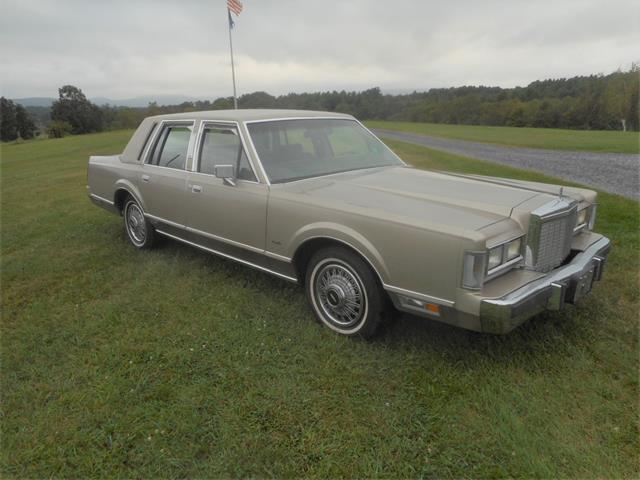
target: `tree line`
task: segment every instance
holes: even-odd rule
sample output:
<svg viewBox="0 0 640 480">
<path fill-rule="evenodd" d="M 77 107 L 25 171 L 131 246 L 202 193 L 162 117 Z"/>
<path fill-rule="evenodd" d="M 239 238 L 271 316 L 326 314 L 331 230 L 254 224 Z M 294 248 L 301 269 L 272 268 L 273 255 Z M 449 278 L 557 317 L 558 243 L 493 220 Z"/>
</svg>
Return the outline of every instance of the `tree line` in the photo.
<svg viewBox="0 0 640 480">
<path fill-rule="evenodd" d="M 238 99 L 239 108 L 272 108 L 318 110 L 347 113 L 364 120 L 388 120 L 458 124 L 601 130 L 640 130 L 639 112 L 640 66 L 634 63 L 628 71 L 619 70 L 607 75 L 594 75 L 536 81 L 524 87 L 507 88 L 478 86 L 430 89 L 430 91 L 396 95 L 383 94 L 378 87 L 358 92 L 334 91 L 307 93 L 293 93 L 277 96 L 261 91 L 242 95 Z M 80 89 L 70 84 L 59 88 L 59 98 L 52 105 L 48 122 L 44 119 L 48 136 L 58 137 L 66 135 L 136 127 L 145 117 L 160 114 L 233 108 L 233 98 L 228 97 L 163 106 L 152 103 L 142 108 L 96 105 L 89 101 Z M 14 140 L 17 129 L 10 112 L 5 120 L 5 103 L 10 101 L 3 98 L 1 117 L 3 138 L 5 130 L 12 130 Z M 41 107 L 26 107 L 42 121 L 44 113 Z M 19 107 L 23 119 L 25 109 L 18 105 L 13 105 L 16 117 Z"/>
<path fill-rule="evenodd" d="M 378 87 L 358 92 L 334 91 L 307 93 L 293 93 L 277 96 L 262 92 L 244 94 L 238 98 L 239 108 L 273 108 L 333 111 L 351 114 L 362 120 L 388 120 L 437 123 L 595 130 L 640 130 L 639 110 L 640 66 L 634 63 L 628 71 L 617 71 L 607 75 L 576 76 L 571 78 L 536 81 L 525 87 L 506 88 L 478 86 L 432 89 L 428 91 L 399 95 L 383 94 Z M 233 97 L 222 97 L 212 101 L 185 102 L 179 105 L 167 106 L 150 105 L 146 108 L 103 107 L 105 121 L 109 128 L 133 128 L 146 116 L 158 114 L 233 108 Z"/>
<path fill-rule="evenodd" d="M 33 120 L 27 111 L 23 106 L 0 96 L 0 141 L 12 141 L 19 138 L 26 139 L 30 139 L 35 136 L 37 129 Z"/>
</svg>

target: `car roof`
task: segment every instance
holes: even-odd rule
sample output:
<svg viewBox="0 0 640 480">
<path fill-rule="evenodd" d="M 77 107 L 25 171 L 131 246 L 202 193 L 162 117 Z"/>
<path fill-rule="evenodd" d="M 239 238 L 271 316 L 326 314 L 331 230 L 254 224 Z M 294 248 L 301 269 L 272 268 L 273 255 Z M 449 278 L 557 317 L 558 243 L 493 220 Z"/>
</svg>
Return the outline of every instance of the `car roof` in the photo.
<svg viewBox="0 0 640 480">
<path fill-rule="evenodd" d="M 328 117 L 352 119 L 351 115 L 333 112 L 320 111 L 300 110 L 268 109 L 240 109 L 236 110 L 222 110 L 200 111 L 181 113 L 166 114 L 149 117 L 158 120 L 178 120 L 182 119 L 213 120 L 227 120 L 243 122 L 245 121 L 296 118 L 307 118 Z"/>
</svg>

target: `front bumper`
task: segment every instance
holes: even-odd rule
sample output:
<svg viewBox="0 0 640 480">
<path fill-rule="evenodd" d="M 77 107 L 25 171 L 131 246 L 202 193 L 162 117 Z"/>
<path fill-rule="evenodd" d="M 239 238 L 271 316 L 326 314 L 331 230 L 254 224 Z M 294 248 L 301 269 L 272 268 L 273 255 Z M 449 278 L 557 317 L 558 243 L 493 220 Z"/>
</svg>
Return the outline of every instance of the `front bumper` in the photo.
<svg viewBox="0 0 640 480">
<path fill-rule="evenodd" d="M 580 298 L 590 292 L 593 282 L 601 280 L 607 256 L 611 248 L 610 239 L 602 237 L 586 249 L 574 256 L 569 263 L 554 270 L 544 277 L 527 284 L 500 298 L 492 299 L 483 299 L 480 305 L 480 325 L 483 332 L 499 334 L 507 333 L 533 316 L 545 310 L 561 310 L 565 303 L 575 303 Z"/>
</svg>

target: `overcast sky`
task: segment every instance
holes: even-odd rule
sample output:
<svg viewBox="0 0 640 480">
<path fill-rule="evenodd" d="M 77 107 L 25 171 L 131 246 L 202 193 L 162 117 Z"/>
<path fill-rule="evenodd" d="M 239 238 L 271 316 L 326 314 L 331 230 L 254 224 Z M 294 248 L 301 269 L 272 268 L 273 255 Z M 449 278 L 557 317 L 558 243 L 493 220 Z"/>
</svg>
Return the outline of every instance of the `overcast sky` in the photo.
<svg viewBox="0 0 640 480">
<path fill-rule="evenodd" d="M 263 89 L 273 94 L 304 91 L 358 89 L 380 86 L 383 90 L 412 89 L 484 84 L 510 87 L 545 78 L 553 78 L 612 71 L 640 60 L 640 0 L 433 1 L 429 0 L 242 0 L 245 6 L 233 32 L 239 94 Z M 90 97 L 104 96 L 118 99 L 143 95 L 180 94 L 204 98 L 232 95 L 226 10 L 226 0 L 1 0 L 0 23 L 0 93 L 11 98 L 31 96 L 57 96 L 57 87 L 69 83 L 80 87 Z"/>
</svg>

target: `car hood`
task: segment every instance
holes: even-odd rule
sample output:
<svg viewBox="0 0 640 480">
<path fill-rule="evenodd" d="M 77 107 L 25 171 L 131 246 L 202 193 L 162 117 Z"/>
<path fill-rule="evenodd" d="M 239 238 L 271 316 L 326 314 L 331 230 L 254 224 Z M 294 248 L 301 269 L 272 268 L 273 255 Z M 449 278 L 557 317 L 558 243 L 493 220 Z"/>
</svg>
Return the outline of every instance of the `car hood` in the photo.
<svg viewBox="0 0 640 480">
<path fill-rule="evenodd" d="M 404 167 L 388 167 L 384 168 L 354 171 L 280 185 L 287 195 L 295 195 L 298 201 L 303 201 L 343 210 L 348 209 L 382 218 L 425 226 L 431 225 L 448 226 L 469 230 L 477 230 L 509 217 L 518 205 L 537 196 L 551 197 L 545 193 L 528 189 L 521 186 L 499 184 L 476 177 L 472 178 Z"/>
</svg>

